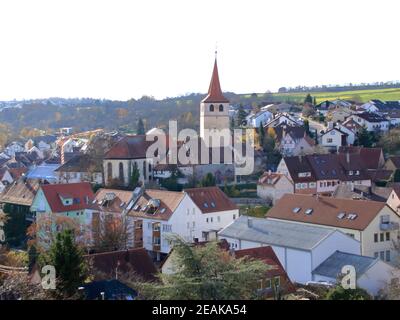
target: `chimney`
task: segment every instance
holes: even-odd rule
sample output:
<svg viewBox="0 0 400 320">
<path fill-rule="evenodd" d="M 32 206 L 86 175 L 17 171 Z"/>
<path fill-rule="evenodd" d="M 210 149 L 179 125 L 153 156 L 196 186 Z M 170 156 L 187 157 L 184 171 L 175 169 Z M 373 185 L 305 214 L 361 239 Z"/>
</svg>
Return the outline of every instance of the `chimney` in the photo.
<svg viewBox="0 0 400 320">
<path fill-rule="evenodd" d="M 251 228 L 253 227 L 253 219 L 252 218 L 248 218 L 247 220 L 248 224 L 248 227 Z"/>
</svg>

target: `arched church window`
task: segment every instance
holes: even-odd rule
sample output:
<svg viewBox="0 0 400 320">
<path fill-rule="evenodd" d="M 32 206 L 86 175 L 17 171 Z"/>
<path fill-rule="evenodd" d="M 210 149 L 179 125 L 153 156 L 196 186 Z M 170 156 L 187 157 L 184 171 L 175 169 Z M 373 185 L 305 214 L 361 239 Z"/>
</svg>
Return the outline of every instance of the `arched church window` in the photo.
<svg viewBox="0 0 400 320">
<path fill-rule="evenodd" d="M 214 110 L 214 106 L 212 103 L 209 108 L 210 112 L 213 112 Z"/>
<path fill-rule="evenodd" d="M 124 184 L 124 171 L 123 164 L 121 161 L 119 164 L 119 180 L 121 184 Z"/>
<path fill-rule="evenodd" d="M 222 104 L 220 104 L 219 107 L 219 111 L 222 112 L 223 112 L 224 109 Z"/>
<path fill-rule="evenodd" d="M 107 179 L 109 183 L 112 180 L 113 176 L 112 168 L 112 164 L 110 161 L 107 165 Z"/>
</svg>

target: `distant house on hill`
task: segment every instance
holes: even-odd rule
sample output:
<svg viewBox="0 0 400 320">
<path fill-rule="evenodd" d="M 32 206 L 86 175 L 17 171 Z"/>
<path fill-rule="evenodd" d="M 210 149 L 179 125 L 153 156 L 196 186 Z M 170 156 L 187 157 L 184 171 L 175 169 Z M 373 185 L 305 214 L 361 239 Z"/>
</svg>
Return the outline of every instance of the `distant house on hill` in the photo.
<svg viewBox="0 0 400 320">
<path fill-rule="evenodd" d="M 75 156 L 71 159 L 56 169 L 55 172 L 58 177 L 59 184 L 60 183 L 92 182 L 90 183 L 103 184 L 103 178 L 101 164 L 94 160 L 90 155 L 86 154 L 80 154 Z"/>
<path fill-rule="evenodd" d="M 280 125 L 273 128 L 276 135 L 276 140 L 277 146 L 282 155 L 287 156 L 294 156 L 302 154 L 310 154 L 314 152 L 315 142 L 313 139 L 308 136 L 304 128 L 305 127 L 293 126 L 289 126 L 285 124 Z M 267 133 L 269 132 L 267 128 Z"/>
</svg>

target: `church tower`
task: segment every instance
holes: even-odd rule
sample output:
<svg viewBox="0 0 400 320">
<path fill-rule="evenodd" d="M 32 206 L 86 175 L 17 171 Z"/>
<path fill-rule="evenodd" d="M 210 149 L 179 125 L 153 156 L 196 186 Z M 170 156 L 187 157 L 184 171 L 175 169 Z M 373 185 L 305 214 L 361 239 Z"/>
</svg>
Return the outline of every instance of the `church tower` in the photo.
<svg viewBox="0 0 400 320">
<path fill-rule="evenodd" d="M 211 80 L 210 85 L 208 91 L 208 95 L 201 101 L 200 108 L 200 136 L 204 141 L 208 141 L 209 137 L 210 136 L 206 136 L 208 129 L 211 136 L 213 130 L 221 130 L 225 129 L 229 130 L 230 126 L 229 119 L 229 100 L 225 98 L 222 92 L 220 84 L 217 63 L 217 59 L 215 56 L 215 61 Z"/>
</svg>

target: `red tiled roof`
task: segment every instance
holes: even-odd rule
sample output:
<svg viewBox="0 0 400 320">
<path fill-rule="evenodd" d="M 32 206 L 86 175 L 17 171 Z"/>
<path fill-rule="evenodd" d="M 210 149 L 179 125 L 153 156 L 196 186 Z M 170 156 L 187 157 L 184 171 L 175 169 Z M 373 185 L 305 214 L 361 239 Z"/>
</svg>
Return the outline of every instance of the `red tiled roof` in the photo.
<svg viewBox="0 0 400 320">
<path fill-rule="evenodd" d="M 211 80 L 208 92 L 208 94 L 202 101 L 202 102 L 209 103 L 213 102 L 220 103 L 218 102 L 225 103 L 229 102 L 230 101 L 226 98 L 225 98 L 222 92 L 219 79 L 217 63 L 217 62 L 216 58 L 215 61 Z"/>
<path fill-rule="evenodd" d="M 86 182 L 80 182 L 82 183 L 60 184 L 54 184 L 42 185 L 41 188 L 51 208 L 52 212 L 60 212 L 80 210 L 89 209 L 93 209 L 97 210 L 99 206 L 92 204 L 94 196 L 90 183 Z M 74 199 L 73 204 L 64 206 L 60 198 L 63 195 L 67 195 Z"/>
<path fill-rule="evenodd" d="M 154 280 L 157 272 L 157 269 L 151 259 L 147 252 L 144 248 L 136 248 L 134 249 L 116 251 L 86 255 L 85 258 L 90 261 L 91 259 L 93 268 L 104 274 L 106 278 L 116 278 L 116 270 L 118 270 L 118 276 L 131 271 L 145 280 Z"/>
<path fill-rule="evenodd" d="M 339 153 L 345 153 L 347 152 L 352 153 L 359 154 L 361 159 L 361 163 L 364 169 L 378 169 L 380 164 L 379 163 L 380 159 L 383 154 L 382 148 L 368 148 L 357 146 L 341 146 L 343 147 L 339 147 Z"/>
<path fill-rule="evenodd" d="M 137 201 L 132 209 L 130 210 L 129 215 L 136 217 L 149 218 L 154 219 L 158 219 L 167 221 L 172 215 L 181 202 L 185 195 L 183 192 L 179 192 L 151 189 L 147 189 L 144 193 Z M 150 200 L 159 200 L 159 205 L 153 213 L 153 211 L 143 210 L 149 204 Z"/>
<path fill-rule="evenodd" d="M 18 168 L 10 168 L 9 171 L 14 180 L 15 180 L 19 179 L 22 175 L 26 173 L 29 170 L 25 167 L 22 167 Z"/>
<path fill-rule="evenodd" d="M 104 158 L 107 159 L 142 159 L 146 158 L 146 154 L 148 147 L 154 143 L 154 141 L 146 141 L 146 135 L 134 135 L 130 136 L 126 136 L 113 145 L 109 151 L 106 154 Z"/>
<path fill-rule="evenodd" d="M 268 218 L 272 218 L 321 225 L 358 230 L 364 230 L 372 221 L 377 215 L 386 205 L 384 202 L 371 201 L 367 200 L 353 200 L 319 196 L 318 198 L 310 195 L 290 194 L 285 194 L 268 212 Z M 356 219 L 349 219 L 349 214 L 356 214 Z M 305 214 L 306 209 L 312 209 L 311 214 Z M 342 219 L 337 216 L 342 213 L 346 214 Z M 294 208 L 300 208 L 300 211 L 294 212 Z"/>
<path fill-rule="evenodd" d="M 266 277 L 271 278 L 277 276 L 281 276 L 285 278 L 286 282 L 286 287 L 285 289 L 286 293 L 293 292 L 295 291 L 295 288 L 275 253 L 271 246 L 265 246 L 261 247 L 247 249 L 237 250 L 236 249 L 235 254 L 235 258 L 240 258 L 247 257 L 262 261 L 271 268 L 266 272 Z"/>
<path fill-rule="evenodd" d="M 98 204 L 101 211 L 111 213 L 122 213 L 127 206 L 129 202 L 133 196 L 133 192 L 131 191 L 122 190 L 114 189 L 101 188 L 95 193 L 95 198 Z M 107 194 L 114 195 L 115 199 L 106 201 Z"/>
<path fill-rule="evenodd" d="M 198 207 L 204 214 L 208 213 L 224 211 L 233 210 L 238 209 L 238 208 L 219 187 L 204 187 L 202 188 L 193 188 L 184 190 Z"/>
</svg>

